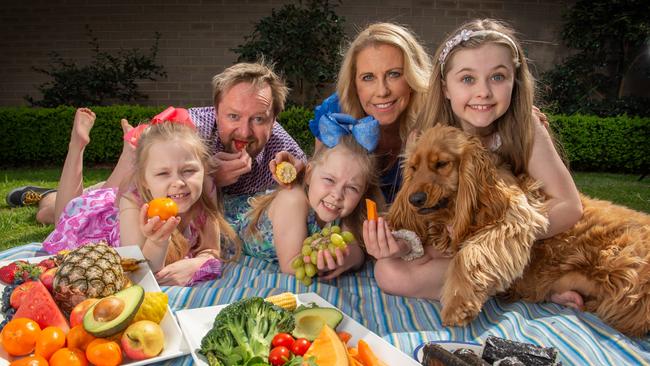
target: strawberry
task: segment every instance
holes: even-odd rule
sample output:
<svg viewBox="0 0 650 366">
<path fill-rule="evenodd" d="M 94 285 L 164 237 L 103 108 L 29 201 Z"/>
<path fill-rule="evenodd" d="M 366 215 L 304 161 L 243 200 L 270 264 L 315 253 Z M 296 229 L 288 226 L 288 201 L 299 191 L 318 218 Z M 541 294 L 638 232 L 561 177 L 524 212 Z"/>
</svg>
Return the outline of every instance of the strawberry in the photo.
<svg viewBox="0 0 650 366">
<path fill-rule="evenodd" d="M 19 269 L 19 267 L 24 265 L 28 265 L 27 261 L 18 260 L 0 268 L 0 281 L 1 281 L 7 284 L 13 284 L 15 279 L 16 273 Z"/>
<path fill-rule="evenodd" d="M 0 268 L 0 281 L 1 281 L 7 284 L 12 284 L 14 280 L 16 269 L 17 271 L 17 266 L 15 263 L 11 263 L 8 265 L 4 266 Z"/>
</svg>

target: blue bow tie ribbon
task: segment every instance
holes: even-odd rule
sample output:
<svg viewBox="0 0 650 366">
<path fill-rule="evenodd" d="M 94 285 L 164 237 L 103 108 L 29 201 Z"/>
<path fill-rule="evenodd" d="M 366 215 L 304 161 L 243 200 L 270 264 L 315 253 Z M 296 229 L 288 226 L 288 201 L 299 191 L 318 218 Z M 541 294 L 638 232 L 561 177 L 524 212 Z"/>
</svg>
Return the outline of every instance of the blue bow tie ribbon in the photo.
<svg viewBox="0 0 650 366">
<path fill-rule="evenodd" d="M 358 120 L 349 115 L 341 113 L 327 113 L 320 117 L 318 124 L 319 139 L 327 146 L 331 148 L 337 145 L 341 137 L 345 135 L 352 134 L 357 142 L 369 152 L 373 152 L 378 143 L 380 130 L 378 121 L 371 116 L 368 116 Z"/>
</svg>

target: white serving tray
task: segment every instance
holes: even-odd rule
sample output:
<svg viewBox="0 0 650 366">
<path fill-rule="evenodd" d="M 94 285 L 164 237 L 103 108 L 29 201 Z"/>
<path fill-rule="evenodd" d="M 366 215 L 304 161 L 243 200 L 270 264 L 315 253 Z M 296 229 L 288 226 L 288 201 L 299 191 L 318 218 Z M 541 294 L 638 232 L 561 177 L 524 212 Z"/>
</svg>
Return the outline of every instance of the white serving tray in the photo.
<svg viewBox="0 0 650 366">
<path fill-rule="evenodd" d="M 189 353 L 189 348 L 176 321 L 169 307 L 168 310 L 160 324 L 165 336 L 165 345 L 163 351 L 159 356 L 139 361 L 131 361 L 127 358 L 125 358 L 126 363 L 121 364 L 130 366 L 145 365 L 178 357 Z M 150 268 L 146 262 L 143 262 L 137 271 L 127 273 L 133 283 L 142 286 L 146 292 L 159 292 L 161 290 Z M 115 247 L 119 255 L 126 258 L 144 259 L 142 252 L 138 246 Z M 9 356 L 0 344 L 0 366 L 9 365 L 9 362 L 20 358 Z M 26 258 L 25 260 L 31 263 L 37 263 L 50 256 L 41 256 L 43 257 Z M 3 266 L 15 260 L 0 262 L 0 266 Z M 0 282 L 0 296 L 5 286 Z M 4 318 L 0 313 L 0 321 Z"/>
<path fill-rule="evenodd" d="M 175 311 L 181 327 L 181 328 L 189 346 L 193 358 L 196 365 L 203 366 L 208 365 L 204 356 L 198 353 L 202 339 L 212 327 L 215 318 L 219 311 L 228 305 L 220 305 L 215 306 Z M 350 333 L 352 337 L 348 344 L 356 345 L 361 338 L 368 343 L 374 353 L 387 365 L 412 366 L 421 366 L 418 362 L 409 356 L 351 318 L 344 313 L 342 322 L 338 326 L 336 330 Z M 314 293 L 297 294 L 298 303 L 303 304 L 314 303 L 322 307 L 335 307 L 321 297 Z"/>
</svg>

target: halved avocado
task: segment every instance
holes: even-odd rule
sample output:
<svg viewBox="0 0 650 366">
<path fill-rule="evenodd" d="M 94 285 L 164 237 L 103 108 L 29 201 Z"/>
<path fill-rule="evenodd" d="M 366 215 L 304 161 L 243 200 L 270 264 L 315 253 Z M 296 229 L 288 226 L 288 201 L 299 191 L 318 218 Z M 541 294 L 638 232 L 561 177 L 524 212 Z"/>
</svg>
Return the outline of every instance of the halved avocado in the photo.
<svg viewBox="0 0 650 366">
<path fill-rule="evenodd" d="M 110 296 L 101 299 L 88 309 L 83 319 L 83 326 L 86 331 L 96 337 L 101 338 L 108 337 L 118 333 L 125 329 L 132 321 L 144 299 L 144 289 L 139 285 L 132 285 L 132 286 L 122 290 Z"/>
<path fill-rule="evenodd" d="M 335 329 L 342 320 L 343 316 L 342 312 L 335 308 L 321 307 L 316 307 L 299 309 L 294 313 L 295 325 L 292 335 L 297 338 L 305 338 L 311 341 L 317 338 L 324 325 L 326 324 L 330 326 L 330 328 Z"/>
</svg>

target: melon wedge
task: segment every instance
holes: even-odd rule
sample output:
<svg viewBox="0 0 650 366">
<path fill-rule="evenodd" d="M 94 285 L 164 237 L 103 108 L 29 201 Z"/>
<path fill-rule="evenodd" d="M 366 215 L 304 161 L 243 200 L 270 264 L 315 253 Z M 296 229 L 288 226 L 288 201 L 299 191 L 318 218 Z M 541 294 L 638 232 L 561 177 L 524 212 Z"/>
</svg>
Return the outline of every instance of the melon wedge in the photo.
<svg viewBox="0 0 650 366">
<path fill-rule="evenodd" d="M 320 366 L 348 366 L 348 355 L 345 346 L 332 328 L 327 325 L 324 325 L 321 331 L 304 356 L 306 360 L 310 357 L 316 357 L 316 364 Z"/>
<path fill-rule="evenodd" d="M 45 286 L 39 281 L 34 281 L 35 283 L 24 295 L 23 301 L 14 316 L 14 318 L 23 317 L 36 321 L 43 330 L 49 326 L 53 326 L 58 327 L 67 333 L 69 329 L 68 323 Z"/>
</svg>

